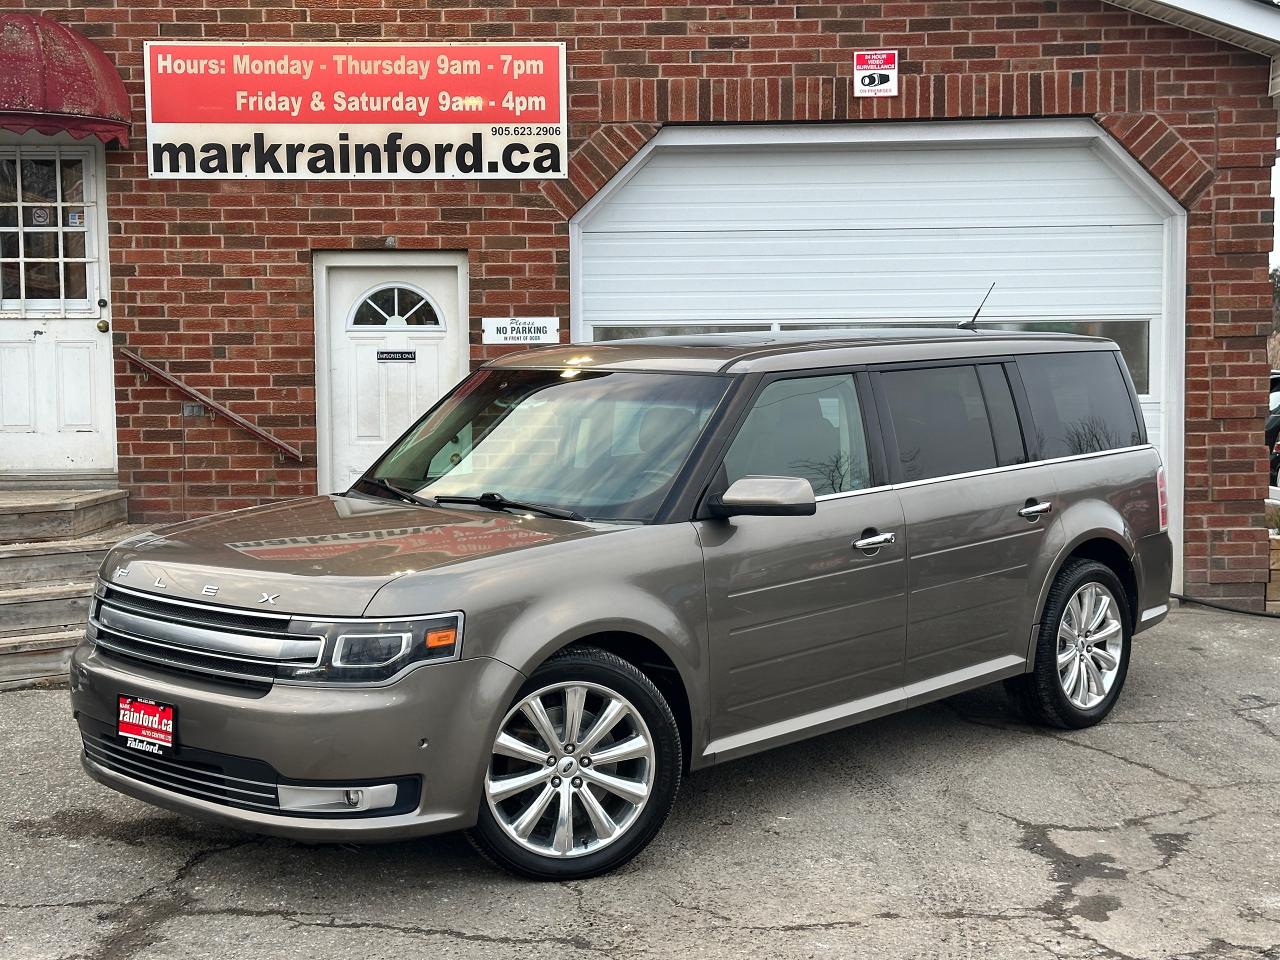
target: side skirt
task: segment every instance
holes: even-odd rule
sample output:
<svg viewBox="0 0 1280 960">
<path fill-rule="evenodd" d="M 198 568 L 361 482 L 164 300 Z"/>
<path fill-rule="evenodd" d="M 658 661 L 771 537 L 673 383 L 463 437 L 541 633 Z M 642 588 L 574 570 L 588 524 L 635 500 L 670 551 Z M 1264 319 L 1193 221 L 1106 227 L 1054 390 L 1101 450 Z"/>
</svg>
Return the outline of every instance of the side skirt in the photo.
<svg viewBox="0 0 1280 960">
<path fill-rule="evenodd" d="M 1012 654 L 884 692 L 711 741 L 706 747 L 703 757 L 705 764 L 724 762 L 877 718 L 1023 673 L 1027 668 L 1027 658 Z"/>
</svg>

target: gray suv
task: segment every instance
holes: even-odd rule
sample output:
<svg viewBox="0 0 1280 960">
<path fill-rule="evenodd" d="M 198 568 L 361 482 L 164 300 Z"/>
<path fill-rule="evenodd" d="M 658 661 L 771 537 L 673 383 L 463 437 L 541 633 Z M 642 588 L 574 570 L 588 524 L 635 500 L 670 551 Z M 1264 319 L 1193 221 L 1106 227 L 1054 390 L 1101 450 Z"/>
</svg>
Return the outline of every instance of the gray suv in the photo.
<svg viewBox="0 0 1280 960">
<path fill-rule="evenodd" d="M 114 789 L 165 808 L 263 833 L 319 841 L 390 840 L 468 827 L 478 848 L 504 867 L 537 879 L 583 878 L 629 860 L 661 829 L 685 773 L 1001 680 L 1030 720 L 1080 728 L 1104 719 L 1125 683 L 1133 636 L 1166 616 L 1172 566 L 1163 471 L 1117 345 L 1103 339 L 996 332 L 902 331 L 674 338 L 550 348 L 509 356 L 480 368 L 423 417 L 345 494 L 294 500 L 179 524 L 120 545 L 104 561 L 86 638 L 71 661 L 72 700 L 89 775 Z"/>
</svg>

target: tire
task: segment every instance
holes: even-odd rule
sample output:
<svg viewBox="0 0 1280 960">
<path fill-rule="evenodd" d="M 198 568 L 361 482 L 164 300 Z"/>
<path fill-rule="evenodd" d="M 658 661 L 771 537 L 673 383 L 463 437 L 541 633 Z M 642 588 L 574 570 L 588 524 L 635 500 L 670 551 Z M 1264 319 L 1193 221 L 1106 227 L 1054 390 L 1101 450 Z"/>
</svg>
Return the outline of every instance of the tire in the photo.
<svg viewBox="0 0 1280 960">
<path fill-rule="evenodd" d="M 1113 708 L 1126 680 L 1132 640 L 1132 620 L 1127 595 L 1118 577 L 1109 567 L 1091 560 L 1079 559 L 1068 562 L 1056 577 L 1045 604 L 1035 654 L 1035 667 L 1031 672 L 1007 681 L 1005 685 L 1024 715 L 1032 723 L 1068 729 L 1081 729 L 1101 722 Z M 1092 630 L 1075 630 L 1078 621 L 1089 597 L 1107 599 L 1107 609 Z"/>
<path fill-rule="evenodd" d="M 495 736 L 476 825 L 468 835 L 481 854 L 511 872 L 536 880 L 573 880 L 595 876 L 620 867 L 641 851 L 656 835 L 672 808 L 682 777 L 682 741 L 672 710 L 652 681 L 635 666 L 600 648 L 576 645 L 556 654 L 535 670 L 516 695 Z M 566 718 L 577 713 L 577 743 L 565 742 Z M 563 813 L 567 802 L 569 814 L 566 828 Z"/>
</svg>

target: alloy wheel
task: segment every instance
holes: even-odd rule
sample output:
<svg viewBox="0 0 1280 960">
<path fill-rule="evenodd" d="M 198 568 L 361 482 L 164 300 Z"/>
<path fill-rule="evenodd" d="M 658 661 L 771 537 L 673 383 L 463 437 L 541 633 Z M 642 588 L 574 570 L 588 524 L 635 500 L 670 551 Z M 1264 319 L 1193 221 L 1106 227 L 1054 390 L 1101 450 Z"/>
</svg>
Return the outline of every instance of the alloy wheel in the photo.
<svg viewBox="0 0 1280 960">
<path fill-rule="evenodd" d="M 506 715 L 496 736 L 485 783 L 486 798 L 495 820 L 506 835 L 521 846 L 545 857 L 568 858 L 593 853 L 625 836 L 649 800 L 655 775 L 655 743 L 639 711 L 624 696 L 599 684 L 568 681 L 544 687 L 523 698 Z"/>
<path fill-rule="evenodd" d="M 1117 601 L 1108 588 L 1098 582 L 1088 582 L 1078 588 L 1066 605 L 1059 623 L 1057 638 L 1057 671 L 1063 691 L 1074 706 L 1086 710 L 1096 707 L 1109 693 L 1119 672 L 1124 640 Z"/>
</svg>

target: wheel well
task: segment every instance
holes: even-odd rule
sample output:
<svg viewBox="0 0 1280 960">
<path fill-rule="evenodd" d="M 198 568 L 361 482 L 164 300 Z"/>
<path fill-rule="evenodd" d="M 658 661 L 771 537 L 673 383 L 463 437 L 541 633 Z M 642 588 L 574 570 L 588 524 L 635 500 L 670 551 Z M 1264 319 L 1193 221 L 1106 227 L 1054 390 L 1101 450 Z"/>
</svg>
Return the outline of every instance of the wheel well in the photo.
<svg viewBox="0 0 1280 960">
<path fill-rule="evenodd" d="M 1072 558 L 1088 559 L 1101 563 L 1111 569 L 1117 576 L 1124 588 L 1129 609 L 1131 629 L 1136 624 L 1138 615 L 1138 595 L 1136 575 L 1133 565 L 1127 553 L 1121 545 L 1109 539 L 1097 538 L 1085 542 L 1075 547 L 1063 565 Z"/>
<path fill-rule="evenodd" d="M 630 663 L 646 675 L 660 691 L 670 706 L 680 732 L 684 766 L 688 769 L 691 753 L 691 716 L 687 692 L 680 674 L 674 663 L 661 648 L 651 641 L 639 635 L 621 632 L 594 634 L 574 642 L 573 646 L 582 645 L 599 647 Z"/>
</svg>

